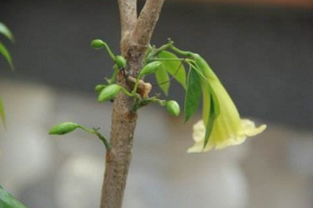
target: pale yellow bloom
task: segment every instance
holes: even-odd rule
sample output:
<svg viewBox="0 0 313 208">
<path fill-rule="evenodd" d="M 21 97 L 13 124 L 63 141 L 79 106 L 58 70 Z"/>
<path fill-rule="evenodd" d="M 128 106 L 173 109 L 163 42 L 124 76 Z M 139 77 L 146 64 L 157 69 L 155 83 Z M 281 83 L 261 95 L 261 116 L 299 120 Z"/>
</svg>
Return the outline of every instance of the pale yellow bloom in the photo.
<svg viewBox="0 0 313 208">
<path fill-rule="evenodd" d="M 211 134 L 210 134 L 208 142 L 204 149 L 205 127 L 204 123 L 208 121 L 203 122 L 202 120 L 196 123 L 193 128 L 193 138 L 195 143 L 192 147 L 188 149 L 188 152 L 203 152 L 208 151 L 212 149 L 220 149 L 224 148 L 228 146 L 241 144 L 245 141 L 247 137 L 256 135 L 261 133 L 266 129 L 266 125 L 262 125 L 258 127 L 255 126 L 254 122 L 247 119 L 241 119 L 238 111 L 235 105 L 227 92 L 223 86 L 220 82 L 217 77 L 214 76 L 210 81 L 210 84 L 216 95 L 219 105 L 220 112 L 214 122 Z M 205 105 L 209 105 L 209 101 L 203 104 Z"/>
<path fill-rule="evenodd" d="M 208 151 L 212 149 L 220 149 L 224 148 L 228 146 L 237 145 L 243 143 L 246 139 L 246 138 L 250 136 L 254 136 L 262 132 L 266 129 L 266 125 L 262 125 L 258 127 L 255 127 L 255 123 L 250 120 L 246 119 L 241 119 L 239 127 L 236 131 L 231 131 L 227 126 L 223 125 L 223 121 L 218 118 L 215 123 L 210 137 L 207 146 L 203 149 L 205 133 L 205 128 L 204 124 L 202 120 L 198 121 L 193 127 L 193 137 L 195 144 L 187 150 L 189 153 L 200 152 L 204 152 Z"/>
</svg>

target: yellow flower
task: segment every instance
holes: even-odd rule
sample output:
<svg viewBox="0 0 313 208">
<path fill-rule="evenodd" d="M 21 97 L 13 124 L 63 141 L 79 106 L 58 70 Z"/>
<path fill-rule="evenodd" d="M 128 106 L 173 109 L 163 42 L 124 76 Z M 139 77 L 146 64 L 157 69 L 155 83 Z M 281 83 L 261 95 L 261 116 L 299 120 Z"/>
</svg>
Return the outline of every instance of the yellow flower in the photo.
<svg viewBox="0 0 313 208">
<path fill-rule="evenodd" d="M 255 127 L 255 123 L 250 120 L 246 119 L 241 119 L 239 124 L 239 128 L 235 131 L 233 131 L 224 124 L 223 123 L 222 119 L 218 118 L 215 122 L 212 132 L 207 145 L 204 149 L 203 147 L 204 143 L 205 132 L 205 128 L 204 124 L 202 120 L 198 121 L 193 127 L 193 137 L 195 144 L 187 150 L 190 153 L 201 152 L 205 152 L 215 148 L 216 149 L 221 149 L 227 147 L 227 146 L 238 145 L 244 142 L 248 136 L 254 136 L 262 132 L 266 129 L 266 125 L 262 125 L 258 127 Z"/>
<path fill-rule="evenodd" d="M 220 149 L 224 148 L 228 146 L 241 144 L 245 141 L 247 137 L 256 135 L 262 132 L 266 129 L 266 125 L 262 125 L 258 127 L 255 126 L 254 122 L 247 119 L 241 119 L 237 109 L 235 105 L 226 90 L 221 83 L 214 73 L 212 71 L 209 83 L 211 90 L 213 90 L 216 96 L 219 107 L 219 113 L 215 119 L 213 125 L 209 138 L 207 145 L 204 148 L 205 128 L 204 122 L 205 124 L 209 121 L 200 121 L 195 124 L 193 128 L 193 138 L 195 143 L 192 147 L 188 149 L 188 152 L 203 152 L 208 151 L 212 149 Z M 208 100 L 204 105 L 210 105 Z M 208 112 L 203 112 L 205 116 Z"/>
<path fill-rule="evenodd" d="M 247 119 L 241 119 L 238 110 L 224 87 L 214 72 L 205 60 L 198 54 L 187 51 L 183 51 L 173 46 L 170 48 L 182 56 L 187 56 L 193 60 L 189 61 L 191 69 L 196 71 L 201 81 L 202 100 L 203 100 L 202 120 L 196 123 L 193 128 L 193 137 L 195 144 L 187 150 L 190 152 L 204 152 L 213 149 L 221 149 L 228 146 L 241 144 L 250 136 L 254 136 L 262 132 L 266 129 L 266 125 L 262 125 L 257 128 L 253 122 Z"/>
</svg>

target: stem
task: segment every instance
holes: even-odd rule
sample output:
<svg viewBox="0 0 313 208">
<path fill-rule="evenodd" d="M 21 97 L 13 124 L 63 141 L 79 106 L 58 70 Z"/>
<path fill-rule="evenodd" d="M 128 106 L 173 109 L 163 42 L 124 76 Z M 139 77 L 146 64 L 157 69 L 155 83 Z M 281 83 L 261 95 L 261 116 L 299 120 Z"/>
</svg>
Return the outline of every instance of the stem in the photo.
<svg viewBox="0 0 313 208">
<path fill-rule="evenodd" d="M 186 59 L 182 58 L 153 58 L 149 60 L 153 61 L 183 61 Z"/>
<path fill-rule="evenodd" d="M 134 95 L 134 94 L 129 92 L 128 90 L 123 87 L 122 88 L 122 92 L 126 95 L 130 97 L 133 97 Z"/>
<path fill-rule="evenodd" d="M 157 103 L 161 106 L 164 107 L 166 103 L 166 100 L 162 100 L 155 96 L 153 97 L 147 98 L 142 100 L 141 103 L 145 105 L 151 103 Z"/>
<path fill-rule="evenodd" d="M 111 146 L 111 145 L 104 136 L 95 129 L 94 128 L 95 135 L 97 135 L 99 139 L 103 142 L 105 146 L 107 151 L 110 151 L 112 147 Z"/>
<path fill-rule="evenodd" d="M 104 46 L 111 59 L 115 62 L 116 58 L 116 57 L 112 51 L 111 49 L 106 42 L 103 41 Z"/>
<path fill-rule="evenodd" d="M 166 50 L 171 47 L 174 43 L 174 42 L 170 40 L 169 42 L 156 49 L 153 50 L 149 56 L 148 59 L 157 55 L 162 51 Z"/>
<path fill-rule="evenodd" d="M 136 100 L 134 97 L 130 97 L 120 92 L 114 101 L 112 117 L 112 121 L 111 138 L 110 142 L 111 146 L 111 150 L 106 152 L 106 163 L 105 174 L 102 188 L 101 199 L 101 208 L 121 208 L 125 189 L 128 172 L 132 155 L 133 137 L 136 125 L 137 117 L 137 113 L 132 110 Z M 145 4 L 137 19 L 137 0 L 118 0 L 121 22 L 121 55 L 127 59 L 127 65 L 125 69 L 125 73 L 136 78 L 137 73 L 141 69 L 146 52 L 148 46 L 162 7 L 164 0 L 146 0 Z M 128 92 L 133 89 L 127 82 L 127 78 L 123 71 L 119 71 L 116 78 L 116 83 L 125 88 Z"/>
<path fill-rule="evenodd" d="M 169 47 L 175 52 L 180 55 L 185 56 L 191 56 L 192 52 L 188 51 L 186 51 L 179 49 L 172 45 Z"/>
<path fill-rule="evenodd" d="M 134 90 L 131 92 L 130 92 L 126 89 L 123 87 L 121 89 L 123 93 L 129 97 L 133 97 L 138 100 L 139 99 L 141 99 L 141 97 L 137 92 L 136 94 L 137 90 L 137 89 L 134 91 Z M 138 83 L 137 86 L 136 88 L 139 88 L 138 87 Z"/>
<path fill-rule="evenodd" d="M 107 139 L 99 132 L 98 133 L 98 129 L 94 128 L 90 129 L 91 128 L 87 128 L 83 126 L 80 126 L 79 128 L 88 133 L 96 135 L 104 144 L 106 148 L 107 151 L 110 151 L 111 147 L 111 146 Z"/>
<path fill-rule="evenodd" d="M 132 95 L 133 94 L 137 92 L 137 90 L 139 83 L 140 80 L 137 78 L 136 77 L 136 81 L 134 87 L 132 91 Z"/>
</svg>

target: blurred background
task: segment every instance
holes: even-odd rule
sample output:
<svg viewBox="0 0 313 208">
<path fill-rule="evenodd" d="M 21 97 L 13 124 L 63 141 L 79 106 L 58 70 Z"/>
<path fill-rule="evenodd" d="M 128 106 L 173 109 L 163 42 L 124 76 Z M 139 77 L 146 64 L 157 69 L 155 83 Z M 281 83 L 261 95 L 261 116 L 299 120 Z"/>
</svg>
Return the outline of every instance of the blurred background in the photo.
<svg viewBox="0 0 313 208">
<path fill-rule="evenodd" d="M 242 115 L 268 125 L 268 129 L 262 134 L 249 140 L 243 145 L 202 154 L 187 154 L 186 150 L 192 143 L 192 125 L 201 115 L 196 116 L 193 121 L 183 124 L 183 118 L 171 118 L 159 106 L 150 106 L 141 110 L 135 137 L 134 152 L 124 204 L 128 208 L 192 207 L 203 208 L 313 208 L 313 99 L 312 95 L 313 61 L 313 0 L 167 0 L 153 38 L 153 44 L 160 45 L 171 37 L 179 48 L 196 51 L 205 57 L 221 79 L 236 103 Z M 52 0 L 0 0 L 0 21 L 10 27 L 15 36 L 16 44 L 4 41 L 12 53 L 16 70 L 12 72 L 0 56 L 0 95 L 4 100 L 7 116 L 7 130 L 0 129 L 0 183 L 31 208 L 83 208 L 98 207 L 104 167 L 104 147 L 98 140 L 79 131 L 66 136 L 53 137 L 46 134 L 53 124 L 65 121 L 73 121 L 92 127 L 102 127 L 102 131 L 109 135 L 110 128 L 111 104 L 98 104 L 93 89 L 96 84 L 103 82 L 103 78 L 111 73 L 112 62 L 104 52 L 91 49 L 88 43 L 96 37 L 107 41 L 118 53 L 119 37 L 119 21 L 117 3 L 113 0 Z M 182 102 L 183 90 L 173 83 L 170 92 L 171 97 Z"/>
</svg>

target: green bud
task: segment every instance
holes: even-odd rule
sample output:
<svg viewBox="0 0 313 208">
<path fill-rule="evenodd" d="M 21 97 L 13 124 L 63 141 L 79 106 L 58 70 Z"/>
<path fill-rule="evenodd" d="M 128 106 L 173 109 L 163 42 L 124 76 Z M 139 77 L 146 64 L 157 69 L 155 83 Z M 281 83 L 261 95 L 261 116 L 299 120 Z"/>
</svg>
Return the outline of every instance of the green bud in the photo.
<svg viewBox="0 0 313 208">
<path fill-rule="evenodd" d="M 165 105 L 166 106 L 166 110 L 172 115 L 174 116 L 178 116 L 180 113 L 180 108 L 179 104 L 175 101 L 173 100 L 169 100 L 171 101 L 167 101 Z"/>
<path fill-rule="evenodd" d="M 95 91 L 99 93 L 100 91 L 104 89 L 107 85 L 101 84 L 99 84 L 95 86 Z"/>
<path fill-rule="evenodd" d="M 113 84 L 109 85 L 103 89 L 102 90 L 100 93 L 98 97 L 98 101 L 101 102 L 107 101 L 112 99 L 119 93 L 122 88 L 122 87 L 116 84 Z"/>
<path fill-rule="evenodd" d="M 139 76 L 140 77 L 150 74 L 154 73 L 158 70 L 162 63 L 159 61 L 156 61 L 152 62 L 144 66 L 144 68 L 140 71 Z"/>
<path fill-rule="evenodd" d="M 105 45 L 105 44 L 102 40 L 98 39 L 96 39 L 91 42 L 91 47 L 96 48 L 94 49 L 99 49 L 104 47 Z"/>
<path fill-rule="evenodd" d="M 116 56 L 115 58 L 115 62 L 117 65 L 119 69 L 124 68 L 125 68 L 127 63 L 126 59 L 122 56 Z"/>
<path fill-rule="evenodd" d="M 70 122 L 65 122 L 60 124 L 59 124 L 51 128 L 49 132 L 50 135 L 61 135 L 66 134 L 73 131 L 78 128 L 80 127 L 80 125 L 76 123 Z"/>
</svg>

